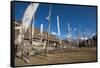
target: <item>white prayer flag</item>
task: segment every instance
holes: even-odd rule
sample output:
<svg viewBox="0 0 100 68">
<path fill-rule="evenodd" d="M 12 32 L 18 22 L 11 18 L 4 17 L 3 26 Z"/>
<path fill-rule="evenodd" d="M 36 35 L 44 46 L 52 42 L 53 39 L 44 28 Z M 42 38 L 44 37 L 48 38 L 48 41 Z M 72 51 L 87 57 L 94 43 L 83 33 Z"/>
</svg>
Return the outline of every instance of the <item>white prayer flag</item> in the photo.
<svg viewBox="0 0 100 68">
<path fill-rule="evenodd" d="M 32 17 L 33 17 L 39 5 L 39 3 L 31 3 L 27 8 L 23 16 L 21 27 L 22 27 L 20 30 L 20 32 L 18 37 L 16 41 L 16 42 L 20 44 L 21 43 L 23 38 L 24 38 L 24 34 L 25 34 L 28 28 L 31 24 Z"/>
</svg>

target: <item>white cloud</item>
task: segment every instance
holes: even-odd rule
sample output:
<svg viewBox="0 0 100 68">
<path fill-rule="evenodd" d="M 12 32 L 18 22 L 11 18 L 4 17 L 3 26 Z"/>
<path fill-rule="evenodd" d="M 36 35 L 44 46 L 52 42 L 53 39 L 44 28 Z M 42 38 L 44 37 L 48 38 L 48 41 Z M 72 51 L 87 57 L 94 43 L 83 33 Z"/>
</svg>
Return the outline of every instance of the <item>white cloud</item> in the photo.
<svg viewBox="0 0 100 68">
<path fill-rule="evenodd" d="M 87 40 L 89 38 L 85 37 L 81 37 L 81 40 Z"/>
<path fill-rule="evenodd" d="M 58 35 L 56 32 L 52 31 L 51 34 L 56 35 Z"/>
<path fill-rule="evenodd" d="M 63 37 L 67 37 L 67 35 L 63 35 Z"/>
<path fill-rule="evenodd" d="M 95 36 L 97 34 L 93 33 L 92 32 L 92 36 Z"/>
<path fill-rule="evenodd" d="M 76 31 L 77 29 L 78 28 L 74 28 L 73 31 Z"/>
</svg>

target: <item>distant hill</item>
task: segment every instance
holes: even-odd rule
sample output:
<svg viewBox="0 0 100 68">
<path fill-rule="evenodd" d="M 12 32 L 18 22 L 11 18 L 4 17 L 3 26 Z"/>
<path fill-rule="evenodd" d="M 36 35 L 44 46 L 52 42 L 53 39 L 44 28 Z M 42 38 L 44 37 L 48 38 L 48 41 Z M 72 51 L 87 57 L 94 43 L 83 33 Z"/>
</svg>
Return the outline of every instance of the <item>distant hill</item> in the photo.
<svg viewBox="0 0 100 68">
<path fill-rule="evenodd" d="M 93 36 L 92 38 L 85 40 L 79 40 L 79 41 L 78 44 L 79 42 L 78 46 L 81 47 L 93 47 L 97 46 L 97 35 Z M 62 41 L 67 44 L 71 43 L 72 46 L 77 46 L 77 43 L 78 39 L 72 39 L 70 43 L 68 40 L 69 39 L 63 39 Z"/>
</svg>

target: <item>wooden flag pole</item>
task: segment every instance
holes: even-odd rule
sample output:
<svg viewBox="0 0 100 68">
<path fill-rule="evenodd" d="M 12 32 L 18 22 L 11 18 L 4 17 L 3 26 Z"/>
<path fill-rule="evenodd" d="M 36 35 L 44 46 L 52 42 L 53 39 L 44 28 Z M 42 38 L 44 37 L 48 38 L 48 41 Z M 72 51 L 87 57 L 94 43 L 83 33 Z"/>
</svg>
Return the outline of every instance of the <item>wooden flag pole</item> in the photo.
<svg viewBox="0 0 100 68">
<path fill-rule="evenodd" d="M 47 55 L 47 46 L 49 46 L 49 38 L 50 26 L 50 22 L 51 12 L 52 6 L 50 6 L 49 12 L 49 16 L 47 17 L 48 23 L 48 28 L 47 39 L 47 43 L 45 47 L 45 58 Z"/>
<path fill-rule="evenodd" d="M 62 52 L 62 45 L 60 37 L 60 27 L 59 22 L 60 24 L 59 16 L 57 16 L 57 23 L 58 31 L 59 41 L 60 49 L 61 57 L 63 57 Z"/>
</svg>

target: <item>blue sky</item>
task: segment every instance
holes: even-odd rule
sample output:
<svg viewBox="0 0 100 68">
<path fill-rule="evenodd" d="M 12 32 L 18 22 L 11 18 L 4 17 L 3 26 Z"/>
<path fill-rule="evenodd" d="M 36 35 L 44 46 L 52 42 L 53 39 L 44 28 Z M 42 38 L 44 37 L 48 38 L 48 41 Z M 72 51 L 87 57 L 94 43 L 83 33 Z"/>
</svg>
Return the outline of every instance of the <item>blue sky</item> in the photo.
<svg viewBox="0 0 100 68">
<path fill-rule="evenodd" d="M 57 29 L 57 16 L 61 17 L 60 18 L 60 24 L 61 38 L 65 38 L 65 37 L 68 33 L 68 28 L 67 24 L 69 23 L 71 28 L 73 29 L 71 30 L 77 29 L 77 30 L 72 32 L 72 37 L 75 38 L 77 37 L 78 31 L 79 26 L 80 28 L 80 32 L 86 32 L 90 31 L 90 33 L 96 33 L 96 7 L 79 6 L 68 5 L 52 4 L 47 4 L 41 3 L 38 8 L 36 13 L 35 26 L 36 28 L 40 28 L 41 23 L 42 24 L 44 25 L 44 29 L 42 30 L 47 31 L 48 27 L 48 21 L 46 19 L 47 15 L 48 16 L 50 5 L 52 5 L 52 8 L 50 22 L 51 20 L 50 25 L 50 33 L 56 34 L 58 32 Z M 21 20 L 23 16 L 25 10 L 30 3 L 26 3 L 26 2 L 24 3 L 20 2 L 16 2 L 15 5 L 15 19 L 17 20 Z"/>
</svg>

